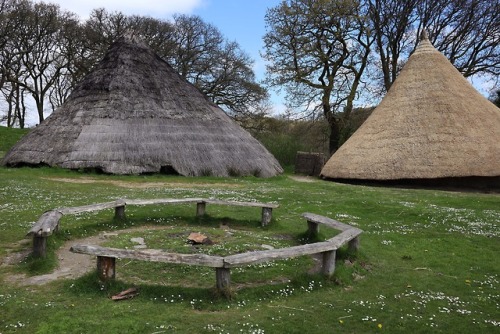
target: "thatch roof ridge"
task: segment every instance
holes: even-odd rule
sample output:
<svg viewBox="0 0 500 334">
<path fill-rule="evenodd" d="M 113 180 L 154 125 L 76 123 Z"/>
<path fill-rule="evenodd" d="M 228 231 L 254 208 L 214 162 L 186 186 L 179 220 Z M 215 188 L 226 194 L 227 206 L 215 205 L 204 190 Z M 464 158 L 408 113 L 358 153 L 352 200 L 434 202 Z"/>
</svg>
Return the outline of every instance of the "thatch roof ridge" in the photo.
<svg viewBox="0 0 500 334">
<path fill-rule="evenodd" d="M 429 40 L 428 35 L 428 33 L 426 29 L 424 29 L 426 28 L 422 29 L 419 40 L 420 43 L 423 40 Z"/>
<path fill-rule="evenodd" d="M 127 29 L 122 35 L 118 37 L 116 41 L 113 43 L 126 43 L 144 48 L 144 49 L 152 51 L 150 48 L 142 38 L 132 29 Z"/>
<path fill-rule="evenodd" d="M 500 110 L 473 88 L 448 59 L 434 48 L 424 33 L 416 49 L 382 101 L 365 122 L 328 161 L 322 171 L 322 176 L 326 178 L 349 180 L 393 180 L 455 178 L 466 177 L 500 177 Z"/>
<path fill-rule="evenodd" d="M 12 166 L 26 164 L 33 165 L 44 164 L 74 169 L 93 168 L 116 174 L 132 174 L 158 172 L 165 170 L 175 171 L 182 175 L 212 175 L 216 176 L 245 175 L 273 176 L 282 172 L 282 168 L 273 156 L 255 139 L 232 120 L 219 108 L 150 49 L 142 43 L 138 43 L 132 38 L 124 36 L 111 45 L 103 60 L 76 87 L 66 102 L 40 125 L 35 128 L 8 152 L 1 163 Z"/>
</svg>

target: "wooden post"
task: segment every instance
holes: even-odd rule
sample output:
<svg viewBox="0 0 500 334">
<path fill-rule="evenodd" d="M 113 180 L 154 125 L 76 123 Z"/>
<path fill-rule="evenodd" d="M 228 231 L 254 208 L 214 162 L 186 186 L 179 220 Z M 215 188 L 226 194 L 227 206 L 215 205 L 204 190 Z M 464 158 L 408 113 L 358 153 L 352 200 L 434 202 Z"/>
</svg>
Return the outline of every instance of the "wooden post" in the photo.
<svg viewBox="0 0 500 334">
<path fill-rule="evenodd" d="M 271 222 L 272 216 L 272 208 L 264 207 L 263 206 L 262 211 L 261 226 L 266 226 Z"/>
<path fill-rule="evenodd" d="M 125 219 L 125 205 L 121 205 L 123 206 L 119 206 L 115 207 L 115 218 L 120 219 Z"/>
<path fill-rule="evenodd" d="M 350 252 L 354 252 L 358 250 L 359 246 L 359 235 L 348 242 L 348 251 Z"/>
<path fill-rule="evenodd" d="M 218 292 L 225 296 L 229 297 L 230 281 L 230 270 L 229 268 L 225 268 L 217 267 L 216 270 L 216 287 Z"/>
<path fill-rule="evenodd" d="M 331 276 L 334 272 L 335 270 L 336 250 L 334 250 L 330 251 L 322 252 L 322 274 L 327 276 Z"/>
<path fill-rule="evenodd" d="M 34 235 L 33 238 L 33 253 L 34 257 L 38 257 L 45 258 L 46 256 L 46 250 L 47 238 L 45 237 Z"/>
<path fill-rule="evenodd" d="M 308 236 L 311 238 L 317 237 L 319 233 L 319 224 L 315 222 L 307 220 L 308 228 Z"/>
<path fill-rule="evenodd" d="M 198 202 L 197 205 L 196 214 L 198 217 L 206 215 L 205 214 L 206 206 L 206 202 Z"/>
<path fill-rule="evenodd" d="M 116 259 L 112 257 L 98 256 L 97 257 L 97 269 L 99 280 L 103 282 L 114 279 L 115 277 L 115 265 Z"/>
</svg>

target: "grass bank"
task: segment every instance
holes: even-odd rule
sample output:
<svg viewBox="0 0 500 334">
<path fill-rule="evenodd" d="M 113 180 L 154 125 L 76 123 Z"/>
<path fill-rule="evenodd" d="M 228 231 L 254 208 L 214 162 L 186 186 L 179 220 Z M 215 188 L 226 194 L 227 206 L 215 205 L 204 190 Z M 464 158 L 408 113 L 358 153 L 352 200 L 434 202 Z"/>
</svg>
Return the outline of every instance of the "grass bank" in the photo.
<svg viewBox="0 0 500 334">
<path fill-rule="evenodd" d="M 0 125 L 0 160 L 4 156 L 9 149 L 23 136 L 30 130 L 28 129 L 8 128 Z"/>
</svg>

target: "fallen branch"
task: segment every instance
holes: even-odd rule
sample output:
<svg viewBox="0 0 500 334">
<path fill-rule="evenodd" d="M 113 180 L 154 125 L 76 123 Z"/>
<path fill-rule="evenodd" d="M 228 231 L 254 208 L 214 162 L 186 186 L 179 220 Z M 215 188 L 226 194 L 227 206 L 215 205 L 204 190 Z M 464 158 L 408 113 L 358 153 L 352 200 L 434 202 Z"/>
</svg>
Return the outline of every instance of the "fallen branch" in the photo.
<svg viewBox="0 0 500 334">
<path fill-rule="evenodd" d="M 111 299 L 116 301 L 120 300 L 129 299 L 134 297 L 138 295 L 138 289 L 136 288 L 130 288 L 128 289 L 123 291 L 118 294 L 111 297 Z"/>
</svg>

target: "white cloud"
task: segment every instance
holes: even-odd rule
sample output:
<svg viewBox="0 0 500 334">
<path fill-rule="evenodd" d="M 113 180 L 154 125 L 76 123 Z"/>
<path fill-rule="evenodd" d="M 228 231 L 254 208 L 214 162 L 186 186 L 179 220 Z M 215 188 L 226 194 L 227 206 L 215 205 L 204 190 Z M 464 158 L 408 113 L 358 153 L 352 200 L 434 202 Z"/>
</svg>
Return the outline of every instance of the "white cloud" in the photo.
<svg viewBox="0 0 500 334">
<path fill-rule="evenodd" d="M 111 12 L 115 11 L 119 11 L 129 15 L 141 15 L 150 16 L 158 18 L 164 18 L 176 13 L 189 14 L 196 8 L 203 6 L 205 0 L 118 0 L 108 0 L 104 1 L 100 0 L 46 0 L 45 2 L 58 4 L 63 9 L 77 14 L 82 19 L 86 19 L 92 10 L 98 8 L 104 8 Z"/>
</svg>

